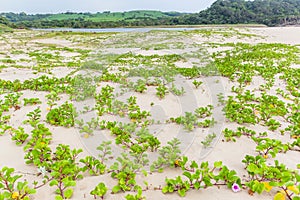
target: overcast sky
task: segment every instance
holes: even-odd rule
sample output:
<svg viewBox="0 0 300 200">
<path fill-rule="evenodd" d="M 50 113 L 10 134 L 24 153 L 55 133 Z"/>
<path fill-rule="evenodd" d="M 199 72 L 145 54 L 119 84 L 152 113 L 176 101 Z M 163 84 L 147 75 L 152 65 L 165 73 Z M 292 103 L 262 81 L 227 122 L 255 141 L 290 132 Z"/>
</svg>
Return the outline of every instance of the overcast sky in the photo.
<svg viewBox="0 0 300 200">
<path fill-rule="evenodd" d="M 68 11 L 79 12 L 93 12 L 91 13 L 106 11 L 118 11 L 141 10 L 154 10 L 169 11 L 192 12 L 198 12 L 210 6 L 215 0 L 0 0 L 0 12 L 11 12 L 42 13 L 59 13 Z"/>
</svg>

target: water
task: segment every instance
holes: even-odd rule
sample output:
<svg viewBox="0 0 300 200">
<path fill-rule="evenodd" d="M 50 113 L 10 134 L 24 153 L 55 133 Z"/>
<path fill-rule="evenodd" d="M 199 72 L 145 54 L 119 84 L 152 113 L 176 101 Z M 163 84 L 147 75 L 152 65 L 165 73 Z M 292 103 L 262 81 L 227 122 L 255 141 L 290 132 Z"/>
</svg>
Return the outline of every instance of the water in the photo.
<svg viewBox="0 0 300 200">
<path fill-rule="evenodd" d="M 40 29 L 33 29 L 33 30 L 52 31 L 57 31 L 64 32 L 62 31 L 73 32 L 94 32 L 98 33 L 103 32 L 148 32 L 154 30 L 176 31 L 194 30 L 198 29 L 202 29 L 204 28 L 194 27 L 176 27 L 162 28 L 148 27 L 146 28 L 103 28 L 99 29 L 85 28 L 77 28 L 79 29 L 73 28 L 58 28 Z"/>
</svg>

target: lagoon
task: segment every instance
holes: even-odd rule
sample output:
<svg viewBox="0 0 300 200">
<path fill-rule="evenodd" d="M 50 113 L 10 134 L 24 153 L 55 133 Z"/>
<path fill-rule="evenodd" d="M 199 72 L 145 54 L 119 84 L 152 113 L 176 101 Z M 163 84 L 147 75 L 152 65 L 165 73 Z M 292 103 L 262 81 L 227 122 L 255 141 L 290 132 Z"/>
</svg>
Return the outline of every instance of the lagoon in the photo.
<svg viewBox="0 0 300 200">
<path fill-rule="evenodd" d="M 166 31 L 178 31 L 193 30 L 206 28 L 208 27 L 159 27 L 161 28 L 153 27 L 144 27 L 140 28 L 94 28 L 96 29 L 90 28 L 58 28 L 40 29 L 33 29 L 31 30 L 45 31 L 49 31 L 68 32 L 93 32 L 97 33 L 106 32 L 147 32 L 155 30 Z"/>
</svg>

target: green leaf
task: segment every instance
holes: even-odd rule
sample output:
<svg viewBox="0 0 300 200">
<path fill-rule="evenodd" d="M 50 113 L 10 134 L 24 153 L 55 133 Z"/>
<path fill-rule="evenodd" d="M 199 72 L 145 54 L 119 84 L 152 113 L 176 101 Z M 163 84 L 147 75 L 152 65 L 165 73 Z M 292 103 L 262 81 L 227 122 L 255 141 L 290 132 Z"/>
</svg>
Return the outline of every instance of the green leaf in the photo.
<svg viewBox="0 0 300 200">
<path fill-rule="evenodd" d="M 194 188 L 198 190 L 201 186 L 199 182 L 197 182 L 194 184 Z"/>
<path fill-rule="evenodd" d="M 209 162 L 202 162 L 201 165 L 202 170 L 203 169 L 207 168 L 209 164 L 207 163 Z"/>
<path fill-rule="evenodd" d="M 206 186 L 212 186 L 211 180 L 208 176 L 204 176 L 206 177 L 203 177 L 203 180 Z"/>
<path fill-rule="evenodd" d="M 4 199 L 10 199 L 11 197 L 11 193 L 7 191 L 4 191 L 3 195 L 4 197 Z"/>
<path fill-rule="evenodd" d="M 148 172 L 145 170 L 140 171 L 142 172 L 145 177 L 148 175 Z"/>
<path fill-rule="evenodd" d="M 76 182 L 75 181 L 71 181 L 67 180 L 68 181 L 64 181 L 66 182 L 64 183 L 66 187 L 69 187 L 74 186 L 72 187 L 76 186 Z"/>
<path fill-rule="evenodd" d="M 259 169 L 255 164 L 251 163 L 250 163 L 247 168 L 248 172 L 250 172 L 256 174 Z"/>
<path fill-rule="evenodd" d="M 218 161 L 214 163 L 214 167 L 217 168 L 223 167 L 222 166 L 222 161 Z"/>
<path fill-rule="evenodd" d="M 157 171 L 160 173 L 161 173 L 165 170 L 163 168 L 159 168 Z"/>
<path fill-rule="evenodd" d="M 170 193 L 174 192 L 174 188 L 173 187 L 169 187 L 168 190 L 169 194 Z"/>
<path fill-rule="evenodd" d="M 118 163 L 114 163 L 110 168 L 112 170 L 118 170 L 119 168 L 119 167 Z"/>
<path fill-rule="evenodd" d="M 21 191 L 26 184 L 27 183 L 18 182 L 17 185 L 17 190 L 20 191 Z"/>
<path fill-rule="evenodd" d="M 58 194 L 55 198 L 55 200 L 62 200 L 64 199 L 60 196 Z"/>
<path fill-rule="evenodd" d="M 270 183 L 269 181 L 269 185 L 275 187 L 279 185 L 279 183 L 275 181 L 271 181 Z"/>
<path fill-rule="evenodd" d="M 179 188 L 178 193 L 181 197 L 184 197 L 186 194 L 186 190 L 182 189 L 180 189 Z"/>
<path fill-rule="evenodd" d="M 257 183 L 256 181 L 254 186 L 255 192 L 257 192 L 259 194 L 260 194 L 264 191 L 265 187 L 264 184 L 257 181 Z"/>
<path fill-rule="evenodd" d="M 112 189 L 112 193 L 114 193 L 114 194 L 119 192 L 121 189 L 122 188 L 118 185 L 114 186 Z"/>
<path fill-rule="evenodd" d="M 198 164 L 194 161 L 193 160 L 190 166 L 192 168 L 198 168 Z"/>
<path fill-rule="evenodd" d="M 169 192 L 169 190 L 168 186 L 166 186 L 162 188 L 162 193 L 164 193 L 164 194 Z"/>
<path fill-rule="evenodd" d="M 139 188 L 137 194 L 137 196 L 141 197 L 142 195 L 142 190 L 143 189 Z"/>
<path fill-rule="evenodd" d="M 149 185 L 150 184 L 146 181 L 143 181 L 144 185 L 148 187 Z"/>
<path fill-rule="evenodd" d="M 272 151 L 269 152 L 273 159 L 274 158 L 276 157 L 276 153 Z"/>
<path fill-rule="evenodd" d="M 35 194 L 36 192 L 36 190 L 34 189 L 29 189 L 28 192 L 28 194 Z"/>
<path fill-rule="evenodd" d="M 192 176 L 190 172 L 186 171 L 184 172 L 183 173 L 184 177 L 185 176 L 190 180 L 192 180 Z"/>
<path fill-rule="evenodd" d="M 65 190 L 64 194 L 65 198 L 70 199 L 72 197 L 73 193 L 73 189 L 71 188 L 69 188 Z"/>
<path fill-rule="evenodd" d="M 289 187 L 287 186 L 293 186 L 295 183 L 293 181 L 289 181 L 285 183 L 285 186 Z"/>
<path fill-rule="evenodd" d="M 51 186 L 58 185 L 58 181 L 57 180 L 53 180 L 48 184 Z"/>
</svg>

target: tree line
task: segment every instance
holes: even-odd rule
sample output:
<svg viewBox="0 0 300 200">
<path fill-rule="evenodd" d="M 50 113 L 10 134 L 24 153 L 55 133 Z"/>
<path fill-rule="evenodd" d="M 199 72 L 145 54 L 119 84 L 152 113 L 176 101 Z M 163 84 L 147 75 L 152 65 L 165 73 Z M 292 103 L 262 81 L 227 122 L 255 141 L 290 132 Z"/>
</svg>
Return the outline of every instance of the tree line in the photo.
<svg viewBox="0 0 300 200">
<path fill-rule="evenodd" d="M 101 28 L 124 27 L 170 25 L 189 25 L 212 24 L 264 24 L 268 26 L 291 25 L 300 24 L 300 0 L 255 0 L 251 1 L 243 0 L 217 0 L 208 8 L 198 13 L 187 14 L 171 13 L 155 18 L 145 15 L 144 17 L 128 18 L 122 18 L 112 21 L 103 20 L 95 21 L 88 19 L 93 14 L 89 13 L 80 13 L 79 18 L 55 19 L 48 18 L 56 14 L 44 14 L 28 15 L 25 13 L 2 13 L 2 20 L 12 27 L 17 28 L 45 28 L 60 27 L 83 28 Z M 69 15 L 75 13 L 64 13 L 64 15 Z M 110 15 L 110 12 L 105 13 Z"/>
</svg>

